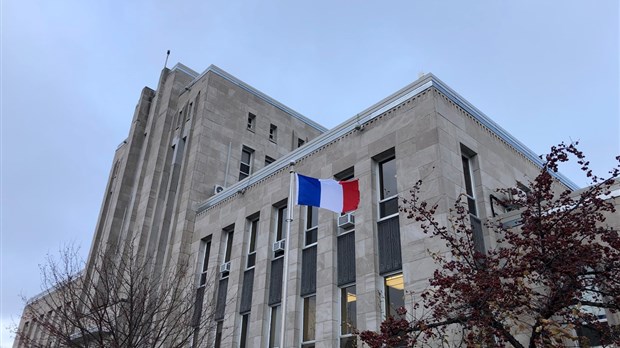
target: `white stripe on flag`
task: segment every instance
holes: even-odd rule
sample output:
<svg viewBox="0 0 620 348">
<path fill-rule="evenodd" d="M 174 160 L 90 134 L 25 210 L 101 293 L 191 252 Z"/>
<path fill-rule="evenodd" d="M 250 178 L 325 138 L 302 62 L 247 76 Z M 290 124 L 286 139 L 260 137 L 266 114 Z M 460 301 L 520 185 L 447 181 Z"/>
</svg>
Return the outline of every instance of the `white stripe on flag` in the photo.
<svg viewBox="0 0 620 348">
<path fill-rule="evenodd" d="M 320 207 L 331 210 L 335 212 L 341 212 L 343 207 L 343 191 L 342 186 L 337 181 L 330 179 L 320 179 L 321 187 L 321 192 Z"/>
</svg>

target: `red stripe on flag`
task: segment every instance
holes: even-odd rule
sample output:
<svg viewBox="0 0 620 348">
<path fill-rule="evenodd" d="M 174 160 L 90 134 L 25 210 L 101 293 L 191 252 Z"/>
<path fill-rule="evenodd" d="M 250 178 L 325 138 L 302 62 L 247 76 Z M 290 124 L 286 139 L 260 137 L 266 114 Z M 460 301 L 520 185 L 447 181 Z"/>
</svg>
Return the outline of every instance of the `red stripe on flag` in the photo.
<svg viewBox="0 0 620 348">
<path fill-rule="evenodd" d="M 339 182 L 343 189 L 343 207 L 342 212 L 347 212 L 352 211 L 357 209 L 360 201 L 359 183 L 358 179 L 348 181 L 341 181 Z"/>
</svg>

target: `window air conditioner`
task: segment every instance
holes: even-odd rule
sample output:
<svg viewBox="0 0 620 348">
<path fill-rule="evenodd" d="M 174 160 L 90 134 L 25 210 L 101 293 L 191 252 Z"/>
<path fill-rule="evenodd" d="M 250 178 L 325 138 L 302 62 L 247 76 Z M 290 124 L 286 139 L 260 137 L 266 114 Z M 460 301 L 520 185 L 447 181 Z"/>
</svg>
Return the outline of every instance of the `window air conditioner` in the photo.
<svg viewBox="0 0 620 348">
<path fill-rule="evenodd" d="M 213 194 L 217 194 L 222 192 L 224 189 L 224 187 L 220 185 L 215 185 L 214 188 Z"/>
<path fill-rule="evenodd" d="M 226 262 L 220 265 L 220 273 L 230 272 L 231 266 L 231 262 L 229 261 L 230 262 Z"/>
<path fill-rule="evenodd" d="M 285 240 L 281 240 L 276 242 L 275 242 L 272 247 L 273 252 L 284 251 L 285 245 Z"/>
<path fill-rule="evenodd" d="M 346 228 L 353 227 L 355 224 L 355 219 L 353 213 L 348 213 L 346 214 L 338 217 L 338 227 L 342 228 Z"/>
</svg>

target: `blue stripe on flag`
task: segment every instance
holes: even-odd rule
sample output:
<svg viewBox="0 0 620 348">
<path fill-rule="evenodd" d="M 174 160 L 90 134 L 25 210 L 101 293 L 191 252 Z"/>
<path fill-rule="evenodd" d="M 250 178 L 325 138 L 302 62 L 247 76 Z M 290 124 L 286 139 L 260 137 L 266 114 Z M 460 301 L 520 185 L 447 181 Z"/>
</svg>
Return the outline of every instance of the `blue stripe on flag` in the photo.
<svg viewBox="0 0 620 348">
<path fill-rule="evenodd" d="M 319 180 L 317 179 L 297 174 L 298 178 L 298 195 L 297 200 L 299 205 L 306 205 L 320 207 L 321 191 L 321 185 Z"/>
</svg>

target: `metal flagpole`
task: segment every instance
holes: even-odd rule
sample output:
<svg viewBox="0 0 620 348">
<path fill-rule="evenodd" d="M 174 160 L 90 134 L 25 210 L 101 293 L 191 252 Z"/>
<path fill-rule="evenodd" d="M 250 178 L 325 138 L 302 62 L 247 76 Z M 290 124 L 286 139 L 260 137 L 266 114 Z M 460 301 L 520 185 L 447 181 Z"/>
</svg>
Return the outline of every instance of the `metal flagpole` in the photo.
<svg viewBox="0 0 620 348">
<path fill-rule="evenodd" d="M 289 169 L 290 176 L 289 195 L 287 205 L 287 212 L 285 244 L 285 250 L 283 264 L 283 281 L 281 298 L 280 339 L 279 347 L 284 348 L 285 326 L 286 321 L 285 319 L 287 299 L 286 293 L 288 281 L 288 265 L 290 238 L 290 231 L 293 218 L 293 207 L 294 201 L 293 197 L 295 192 L 294 188 L 295 180 L 295 161 L 290 161 L 290 171 Z"/>
</svg>

